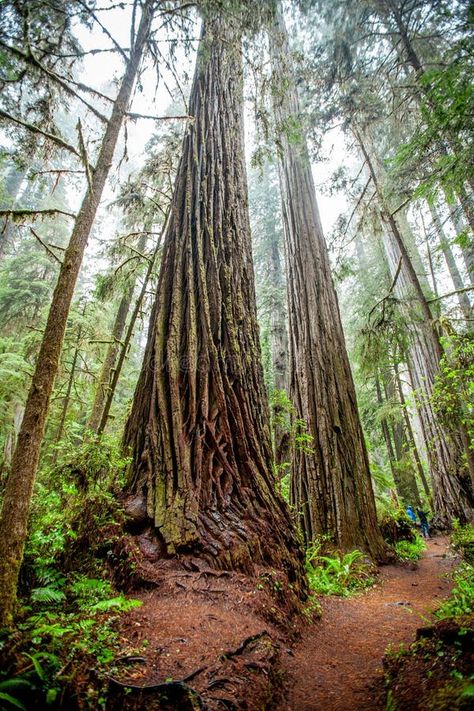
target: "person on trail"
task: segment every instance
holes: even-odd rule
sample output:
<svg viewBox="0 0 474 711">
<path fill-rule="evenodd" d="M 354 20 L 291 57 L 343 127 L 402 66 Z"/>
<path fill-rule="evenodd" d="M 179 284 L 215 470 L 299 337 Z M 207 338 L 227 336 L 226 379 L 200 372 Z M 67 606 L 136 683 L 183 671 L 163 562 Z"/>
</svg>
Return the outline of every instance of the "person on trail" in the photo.
<svg viewBox="0 0 474 711">
<path fill-rule="evenodd" d="M 420 527 L 422 535 L 425 539 L 430 537 L 430 532 L 428 520 L 425 512 L 421 509 L 417 509 L 417 514 L 419 518 L 420 522 Z"/>
<path fill-rule="evenodd" d="M 416 524 L 417 521 L 415 512 L 414 511 L 412 507 L 413 506 L 408 505 L 406 509 L 406 513 L 412 523 Z"/>
</svg>

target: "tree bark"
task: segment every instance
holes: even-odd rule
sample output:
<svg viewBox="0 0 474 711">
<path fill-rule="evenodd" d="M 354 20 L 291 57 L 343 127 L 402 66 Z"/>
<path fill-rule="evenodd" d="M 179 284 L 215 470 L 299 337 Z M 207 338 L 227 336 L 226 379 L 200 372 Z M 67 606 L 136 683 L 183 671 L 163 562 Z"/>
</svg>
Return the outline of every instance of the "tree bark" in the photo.
<svg viewBox="0 0 474 711">
<path fill-rule="evenodd" d="M 272 566 L 283 572 L 299 594 L 305 591 L 302 554 L 296 544 L 286 505 L 276 492 L 273 478 L 268 406 L 265 395 L 257 325 L 243 141 L 243 104 L 240 32 L 235 20 L 214 17 L 205 21 L 191 94 L 189 114 L 195 117 L 185 137 L 175 187 L 146 352 L 123 442 L 134 459 L 128 489 L 133 509 L 152 524 L 164 555 L 190 554 L 206 561 L 211 567 L 252 572 L 256 563 Z"/>
<path fill-rule="evenodd" d="M 91 177 L 91 183 L 78 213 L 68 247 L 65 252 L 47 321 L 42 342 L 25 408 L 22 424 L 13 458 L 11 472 L 7 482 L 0 522 L 0 559 L 2 563 L 0 571 L 0 627 L 11 624 L 15 608 L 17 582 L 27 533 L 27 522 L 46 418 L 55 377 L 57 373 L 66 324 L 76 282 L 85 249 L 112 162 L 115 149 L 124 118 L 127 111 L 133 88 L 149 33 L 153 11 L 153 0 L 147 0 L 143 7 L 142 15 L 134 46 L 103 138 L 96 167 Z"/>
<path fill-rule="evenodd" d="M 384 557 L 384 544 L 378 528 L 367 452 L 358 413 L 355 390 L 346 350 L 336 293 L 332 279 L 327 248 L 323 235 L 305 136 L 291 143 L 284 129 L 300 118 L 300 108 L 295 84 L 288 66 L 288 39 L 281 13 L 278 9 L 270 39 L 273 75 L 283 81 L 283 91 L 274 93 L 274 109 L 277 125 L 280 130 L 280 175 L 286 252 L 290 343 L 290 395 L 298 420 L 303 421 L 311 440 L 305 447 L 294 443 L 292 455 L 292 502 L 298 511 L 305 540 L 308 544 L 320 534 L 330 534 L 337 545 L 344 549 L 360 547 L 378 560 Z"/>
</svg>

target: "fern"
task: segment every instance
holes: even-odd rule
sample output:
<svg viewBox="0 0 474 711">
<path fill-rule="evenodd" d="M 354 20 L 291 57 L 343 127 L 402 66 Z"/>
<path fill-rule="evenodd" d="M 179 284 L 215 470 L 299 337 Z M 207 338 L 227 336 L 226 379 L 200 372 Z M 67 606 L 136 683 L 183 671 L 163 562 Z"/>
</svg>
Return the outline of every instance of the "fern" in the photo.
<svg viewBox="0 0 474 711">
<path fill-rule="evenodd" d="M 33 602 L 42 603 L 46 603 L 50 604 L 55 603 L 59 603 L 65 600 L 66 597 L 64 593 L 60 590 L 51 586 L 46 586 L 33 589 L 31 593 L 31 598 Z"/>
<path fill-rule="evenodd" d="M 141 606 L 142 602 L 140 600 L 128 599 L 125 596 L 121 595 L 118 597 L 100 601 L 96 603 L 89 608 L 92 611 L 103 612 L 107 612 L 114 609 L 121 612 L 126 612 L 134 608 Z"/>
</svg>

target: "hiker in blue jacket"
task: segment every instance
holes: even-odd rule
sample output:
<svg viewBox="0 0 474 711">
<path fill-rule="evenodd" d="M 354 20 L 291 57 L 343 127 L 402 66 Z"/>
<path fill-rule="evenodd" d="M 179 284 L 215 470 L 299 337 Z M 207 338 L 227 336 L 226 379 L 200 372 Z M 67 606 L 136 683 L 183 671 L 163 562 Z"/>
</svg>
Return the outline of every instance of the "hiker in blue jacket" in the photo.
<svg viewBox="0 0 474 711">
<path fill-rule="evenodd" d="M 407 516 L 409 517 L 412 523 L 416 524 L 417 521 L 415 512 L 414 511 L 412 507 L 411 505 L 407 506 L 406 511 Z"/>
</svg>

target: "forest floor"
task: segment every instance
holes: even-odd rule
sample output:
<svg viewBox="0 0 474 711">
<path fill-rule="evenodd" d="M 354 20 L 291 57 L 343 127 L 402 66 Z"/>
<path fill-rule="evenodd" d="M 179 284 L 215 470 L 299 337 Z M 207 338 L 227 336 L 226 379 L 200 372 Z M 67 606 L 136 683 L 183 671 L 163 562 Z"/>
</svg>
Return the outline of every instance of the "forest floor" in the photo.
<svg viewBox="0 0 474 711">
<path fill-rule="evenodd" d="M 124 617 L 121 633 L 124 649 L 142 649 L 143 658 L 127 660 L 117 680 L 115 702 L 113 685 L 108 709 L 224 709 L 299 711 L 357 711 L 385 709 L 382 659 L 387 646 L 413 641 L 417 629 L 427 624 L 426 616 L 450 593 L 451 583 L 446 575 L 453 566 L 453 557 L 447 556 L 448 539 L 439 537 L 430 540 L 420 562 L 382 566 L 377 584 L 367 592 L 348 599 L 334 597 L 322 599 L 323 618 L 312 622 L 309 616 L 298 629 L 287 626 L 282 605 L 274 601 L 280 588 L 265 574 L 258 579 L 207 570 L 178 570 L 171 564 L 157 575 L 160 583 L 139 595 L 144 604 Z M 122 685 L 133 689 L 125 693 Z"/>
<path fill-rule="evenodd" d="M 446 556 L 449 539 L 438 537 L 427 541 L 427 549 L 418 563 L 402 565 L 389 565 L 380 569 L 380 585 L 363 594 L 347 599 L 333 597 L 322 599 L 323 616 L 316 627 L 307 628 L 294 648 L 292 656 L 284 655 L 282 659 L 283 668 L 289 684 L 288 698 L 279 706 L 280 711 L 370 711 L 386 708 L 385 692 L 383 682 L 382 658 L 387 647 L 413 641 L 417 628 L 428 624 L 426 616 L 439 605 L 442 599 L 448 597 L 452 584 L 446 575 L 453 566 L 453 557 Z"/>
</svg>

